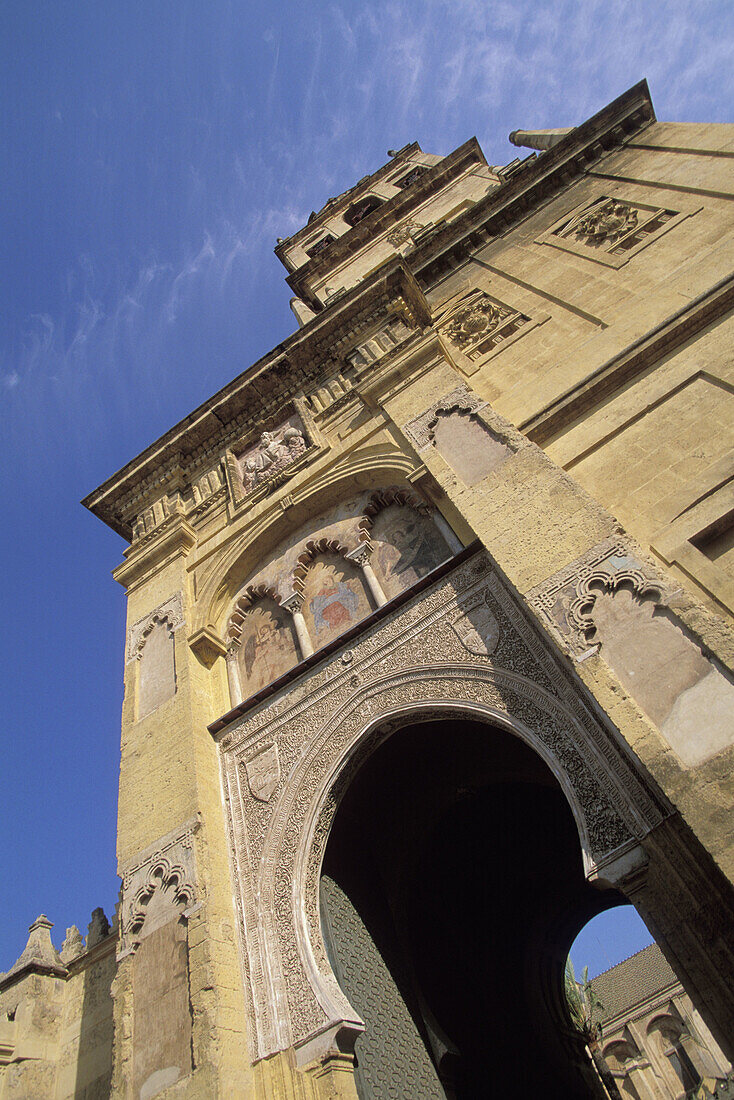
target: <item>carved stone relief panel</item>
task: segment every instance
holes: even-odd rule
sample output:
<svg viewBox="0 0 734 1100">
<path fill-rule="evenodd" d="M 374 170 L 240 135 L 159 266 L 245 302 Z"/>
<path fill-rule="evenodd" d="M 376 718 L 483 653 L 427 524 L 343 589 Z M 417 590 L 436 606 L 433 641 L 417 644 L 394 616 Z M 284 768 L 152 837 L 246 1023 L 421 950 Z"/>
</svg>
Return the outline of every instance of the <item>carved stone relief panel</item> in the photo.
<svg viewBox="0 0 734 1100">
<path fill-rule="evenodd" d="M 222 764 L 241 928 L 241 948 L 251 998 L 253 1057 L 259 1058 L 292 1045 L 310 1052 L 318 1037 L 361 1026 L 329 967 L 321 934 L 318 898 L 319 873 L 333 813 L 350 778 L 379 741 L 407 723 L 460 713 L 508 728 L 534 746 L 558 779 L 569 800 L 577 822 L 587 874 L 593 875 L 625 852 L 662 819 L 662 810 L 642 785 L 610 733 L 589 710 L 566 669 L 548 649 L 482 554 L 478 554 L 352 641 L 348 651 L 338 651 L 304 677 L 236 721 L 221 734 Z"/>
<path fill-rule="evenodd" d="M 584 560 L 532 595 L 533 601 L 572 644 L 581 656 L 593 644 L 627 690 L 657 727 L 685 766 L 695 766 L 734 742 L 734 683 L 728 671 L 704 655 L 701 648 L 667 606 L 664 586 L 621 544 L 604 544 Z"/>
<path fill-rule="evenodd" d="M 588 257 L 593 257 L 609 266 L 621 266 L 633 255 L 695 211 L 681 212 L 607 195 L 586 203 L 567 214 L 546 233 L 537 239 L 537 243 L 545 243 Z"/>
<path fill-rule="evenodd" d="M 433 446 L 466 485 L 474 485 L 490 474 L 513 454 L 513 447 L 488 425 L 482 414 L 485 405 L 467 387 L 459 387 L 406 426 L 406 432 L 421 451 Z"/>
<path fill-rule="evenodd" d="M 270 481 L 289 467 L 305 452 L 307 446 L 302 421 L 295 415 L 273 430 L 262 432 L 257 443 L 246 449 L 238 458 L 239 465 L 244 491 L 248 493 L 264 482 Z"/>
<path fill-rule="evenodd" d="M 471 360 L 480 360 L 529 323 L 530 318 L 509 306 L 494 299 L 484 292 L 475 291 L 461 299 L 460 303 L 441 316 L 438 329 Z"/>
</svg>

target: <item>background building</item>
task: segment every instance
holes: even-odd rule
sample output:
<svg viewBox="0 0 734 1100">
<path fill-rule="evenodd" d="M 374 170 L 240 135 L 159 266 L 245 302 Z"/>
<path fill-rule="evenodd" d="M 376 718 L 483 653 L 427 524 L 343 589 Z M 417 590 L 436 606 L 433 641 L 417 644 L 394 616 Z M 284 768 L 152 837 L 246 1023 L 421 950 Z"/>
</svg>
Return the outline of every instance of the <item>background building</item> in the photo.
<svg viewBox="0 0 734 1100">
<path fill-rule="evenodd" d="M 590 983 L 601 1006 L 594 1015 L 603 1028 L 602 1053 L 623 1096 L 675 1098 L 699 1094 L 728 1097 L 734 1090 L 730 1064 L 724 1056 L 657 945 L 653 944 L 601 974 Z"/>
</svg>

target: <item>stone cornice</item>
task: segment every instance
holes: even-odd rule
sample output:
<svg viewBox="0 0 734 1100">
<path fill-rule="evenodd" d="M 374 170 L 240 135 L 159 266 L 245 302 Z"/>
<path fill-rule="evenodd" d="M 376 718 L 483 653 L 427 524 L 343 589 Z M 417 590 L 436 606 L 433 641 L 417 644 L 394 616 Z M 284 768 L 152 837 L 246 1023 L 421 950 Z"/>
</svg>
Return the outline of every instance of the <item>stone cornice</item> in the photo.
<svg viewBox="0 0 734 1100">
<path fill-rule="evenodd" d="M 406 260 L 396 257 L 250 367 L 85 498 L 83 504 L 120 534 L 130 540 L 132 522 L 147 494 L 180 478 L 181 471 L 201 467 L 247 431 L 275 415 L 278 409 L 324 376 L 370 323 L 395 306 L 412 314 L 419 329 L 430 323 L 430 313 L 421 286 L 426 286 L 481 245 L 527 215 L 535 206 L 566 186 L 606 151 L 614 148 L 655 118 L 646 82 L 642 81 L 586 122 L 572 130 L 551 149 L 536 158 L 523 162 L 504 184 L 452 222 L 436 230 Z M 456 151 L 473 147 L 470 141 Z"/>
<path fill-rule="evenodd" d="M 457 220 L 439 228 L 417 247 L 410 257 L 411 266 L 422 286 L 429 286 L 443 274 L 490 240 L 505 233 L 540 204 L 566 187 L 586 171 L 592 163 L 621 144 L 655 118 L 647 83 L 644 79 L 585 122 L 571 130 L 555 146 L 538 156 L 532 155 L 519 164 L 503 185 L 478 202 Z"/>
<path fill-rule="evenodd" d="M 360 332 L 391 309 L 398 309 L 420 326 L 430 323 L 430 312 L 422 291 L 404 262 L 398 256 L 343 299 L 300 329 L 180 422 L 83 500 L 82 504 L 129 541 L 134 518 L 152 494 L 181 484 L 183 470 L 204 463 L 268 418 L 334 366 L 336 356 L 348 350 Z"/>
<path fill-rule="evenodd" d="M 113 571 L 113 578 L 126 588 L 132 587 L 151 570 L 161 566 L 179 556 L 186 556 L 196 543 L 196 533 L 194 529 L 180 513 L 174 513 L 163 522 L 152 534 L 149 542 L 147 537 L 126 551 L 126 560 Z"/>
</svg>

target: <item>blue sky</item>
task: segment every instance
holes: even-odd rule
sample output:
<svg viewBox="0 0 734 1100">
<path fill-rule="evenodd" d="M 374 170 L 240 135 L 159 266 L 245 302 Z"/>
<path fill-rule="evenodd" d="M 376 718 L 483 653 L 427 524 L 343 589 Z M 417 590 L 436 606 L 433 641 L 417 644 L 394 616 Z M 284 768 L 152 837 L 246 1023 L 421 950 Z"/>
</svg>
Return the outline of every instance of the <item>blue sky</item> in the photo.
<svg viewBox="0 0 734 1100">
<path fill-rule="evenodd" d="M 475 134 L 491 163 L 505 163 L 517 154 L 506 140 L 511 128 L 573 125 L 646 75 L 659 119 L 727 121 L 733 99 L 732 2 L 675 3 L 614 0 L 543 3 L 465 0 L 281 3 L 198 2 L 43 3 L 7 6 L 2 35 L 0 77 L 3 149 L 0 359 L 3 531 L 2 769 L 0 780 L 0 970 L 9 967 L 25 944 L 28 924 L 43 910 L 56 922 L 56 941 L 73 921 L 85 931 L 91 909 L 101 903 L 110 915 L 117 895 L 114 850 L 125 596 L 108 574 L 121 559 L 123 542 L 80 507 L 77 501 L 181 417 L 293 330 L 289 293 L 271 249 L 328 199 L 386 161 L 386 151 L 416 139 L 430 152 L 446 153 Z"/>
</svg>

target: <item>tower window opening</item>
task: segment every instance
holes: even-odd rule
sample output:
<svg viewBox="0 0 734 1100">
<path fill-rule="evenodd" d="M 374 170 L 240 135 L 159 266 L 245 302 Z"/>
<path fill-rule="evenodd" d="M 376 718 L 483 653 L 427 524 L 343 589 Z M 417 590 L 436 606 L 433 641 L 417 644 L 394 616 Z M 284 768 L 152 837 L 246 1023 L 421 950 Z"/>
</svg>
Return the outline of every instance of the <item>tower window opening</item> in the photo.
<svg viewBox="0 0 734 1100">
<path fill-rule="evenodd" d="M 307 255 L 312 259 L 317 257 L 324 252 L 331 243 L 335 241 L 336 238 L 331 234 L 327 234 L 310 247 L 305 250 Z"/>
<path fill-rule="evenodd" d="M 418 165 L 400 179 L 395 181 L 395 186 L 403 189 L 409 187 L 425 174 L 429 169 L 423 165 Z"/>
<path fill-rule="evenodd" d="M 345 212 L 344 219 L 350 226 L 354 227 L 382 204 L 383 200 L 374 195 L 369 195 L 355 203 Z"/>
</svg>

